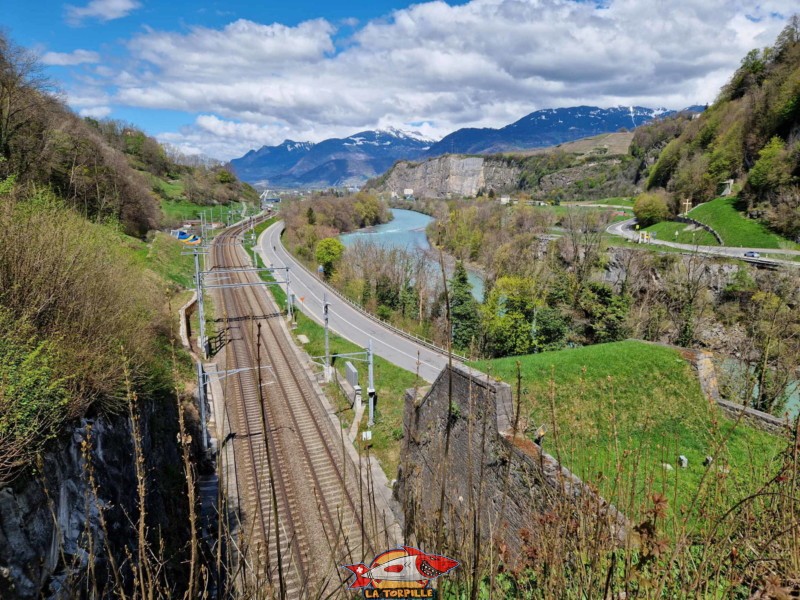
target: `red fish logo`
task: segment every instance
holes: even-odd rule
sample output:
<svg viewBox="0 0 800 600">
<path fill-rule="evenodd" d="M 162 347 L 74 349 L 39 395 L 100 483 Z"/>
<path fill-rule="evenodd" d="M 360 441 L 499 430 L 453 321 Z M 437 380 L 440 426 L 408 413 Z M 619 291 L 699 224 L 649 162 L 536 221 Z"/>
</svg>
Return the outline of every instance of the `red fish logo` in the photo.
<svg viewBox="0 0 800 600">
<path fill-rule="evenodd" d="M 457 567 L 459 562 L 444 556 L 425 553 L 416 548 L 406 546 L 384 552 L 375 557 L 370 566 L 363 564 L 345 565 L 341 568 L 346 568 L 356 575 L 356 579 L 350 584 L 349 589 L 371 587 L 376 589 L 407 588 L 425 588 L 431 580 L 435 579 Z"/>
</svg>

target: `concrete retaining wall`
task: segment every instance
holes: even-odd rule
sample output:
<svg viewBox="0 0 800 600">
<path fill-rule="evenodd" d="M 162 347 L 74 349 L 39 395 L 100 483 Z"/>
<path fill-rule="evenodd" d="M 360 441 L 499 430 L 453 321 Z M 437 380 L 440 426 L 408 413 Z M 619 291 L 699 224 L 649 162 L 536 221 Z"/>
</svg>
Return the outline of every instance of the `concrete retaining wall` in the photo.
<svg viewBox="0 0 800 600">
<path fill-rule="evenodd" d="M 737 420 L 741 414 L 743 420 L 749 425 L 776 435 L 783 434 L 787 431 L 787 423 L 776 417 L 767 413 L 750 408 L 724 400 L 716 402 L 724 414 L 730 419 Z"/>
<path fill-rule="evenodd" d="M 738 420 L 740 416 L 749 426 L 778 435 L 787 431 L 788 422 L 770 414 L 735 403 L 723 399 L 720 393 L 712 353 L 704 351 L 687 350 L 683 349 L 684 353 L 696 369 L 702 390 L 708 399 L 716 404 L 727 418 L 734 420 Z"/>
</svg>

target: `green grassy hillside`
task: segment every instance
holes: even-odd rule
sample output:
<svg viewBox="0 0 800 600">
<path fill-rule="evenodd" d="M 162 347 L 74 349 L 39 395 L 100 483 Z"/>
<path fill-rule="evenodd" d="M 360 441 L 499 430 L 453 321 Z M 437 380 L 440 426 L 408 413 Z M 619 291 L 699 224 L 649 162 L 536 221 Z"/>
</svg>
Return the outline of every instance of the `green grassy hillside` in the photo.
<svg viewBox="0 0 800 600">
<path fill-rule="evenodd" d="M 714 236 L 704 229 L 696 228 L 685 223 L 670 221 L 663 221 L 644 229 L 654 235 L 655 234 L 658 240 L 673 242 L 684 244 L 711 246 L 718 246 L 719 244 Z"/>
<path fill-rule="evenodd" d="M 697 118 L 686 121 L 678 128 L 665 121 L 654 126 L 650 138 L 660 150 L 657 162 L 645 169 L 648 189 L 665 188 L 679 204 L 687 198 L 702 202 L 715 197 L 726 180 L 734 180 L 741 204 L 757 209 L 764 224 L 773 231 L 790 239 L 800 237 L 800 221 L 796 216 L 797 173 L 800 168 L 800 155 L 797 151 L 796 132 L 800 119 L 800 19 L 791 18 L 773 46 L 753 50 L 744 57 L 740 66 L 720 92 L 715 103 Z M 777 247 L 764 230 L 740 227 L 733 222 L 726 222 L 734 214 L 720 208 L 721 214 L 715 216 L 731 227 L 728 239 L 720 232 L 727 245 Z"/>
<path fill-rule="evenodd" d="M 733 197 L 720 198 L 698 205 L 689 212 L 689 216 L 694 219 L 710 226 L 721 236 L 725 245 L 758 248 L 795 248 L 797 245 L 773 232 L 760 222 L 748 218 L 736 208 L 737 199 Z"/>
<path fill-rule="evenodd" d="M 672 507 L 687 507 L 698 494 L 715 493 L 744 496 L 761 473 L 769 469 L 782 446 L 779 439 L 742 425 L 735 426 L 704 398 L 692 368 L 677 350 L 635 341 L 625 341 L 528 356 L 476 362 L 474 366 L 515 386 L 517 362 L 522 372 L 522 413 L 527 419 L 529 433 L 544 423 L 548 430 L 542 446 L 584 480 L 597 486 L 601 493 L 632 517 L 641 516 L 652 493 L 666 494 Z M 702 461 L 707 454 L 715 457 L 715 465 L 724 465 L 710 481 Z M 678 468 L 678 455 L 685 455 L 689 461 L 688 469 Z M 675 470 L 662 468 L 663 463 L 670 464 Z"/>
</svg>

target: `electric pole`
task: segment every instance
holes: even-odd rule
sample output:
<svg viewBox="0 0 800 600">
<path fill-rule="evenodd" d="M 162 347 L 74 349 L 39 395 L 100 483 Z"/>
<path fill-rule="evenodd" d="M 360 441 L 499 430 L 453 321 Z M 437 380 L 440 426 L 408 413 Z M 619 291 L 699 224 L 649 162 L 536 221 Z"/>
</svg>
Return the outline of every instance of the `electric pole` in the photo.
<svg viewBox="0 0 800 600">
<path fill-rule="evenodd" d="M 209 355 L 206 350 L 206 341 L 204 304 L 202 278 L 202 274 L 199 261 L 200 253 L 196 247 L 193 252 L 194 258 L 196 291 L 198 308 L 199 334 L 200 349 L 202 357 L 205 358 Z"/>
<path fill-rule="evenodd" d="M 329 304 L 327 301 L 327 295 L 323 293 L 323 311 L 324 329 L 325 351 L 325 379 L 328 383 L 331 379 L 331 366 L 329 342 Z"/>
<path fill-rule="evenodd" d="M 374 408 L 375 400 L 374 377 L 372 339 L 370 338 L 368 342 L 368 347 L 367 351 L 368 357 L 368 389 L 369 413 L 368 426 L 370 427 L 374 426 Z"/>
<path fill-rule="evenodd" d="M 289 267 L 286 267 L 286 286 L 287 308 L 287 314 L 291 323 L 294 324 L 294 313 L 293 309 L 294 301 L 294 297 L 290 290 L 290 274 Z"/>
</svg>

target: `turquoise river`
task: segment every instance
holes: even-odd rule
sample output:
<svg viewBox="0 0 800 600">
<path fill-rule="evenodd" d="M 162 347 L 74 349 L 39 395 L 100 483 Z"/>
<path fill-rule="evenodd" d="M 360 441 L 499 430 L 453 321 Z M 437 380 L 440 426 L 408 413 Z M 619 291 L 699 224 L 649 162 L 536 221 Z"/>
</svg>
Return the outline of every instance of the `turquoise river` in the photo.
<svg viewBox="0 0 800 600">
<path fill-rule="evenodd" d="M 346 247 L 358 240 L 373 241 L 384 246 L 428 250 L 432 249 L 425 233 L 426 226 L 435 220 L 433 218 L 418 212 L 400 209 L 392 209 L 393 221 L 373 227 L 365 228 L 339 237 Z M 484 288 L 482 277 L 475 271 L 468 269 L 468 276 L 473 289 L 473 296 L 481 302 L 483 298 Z"/>
</svg>

